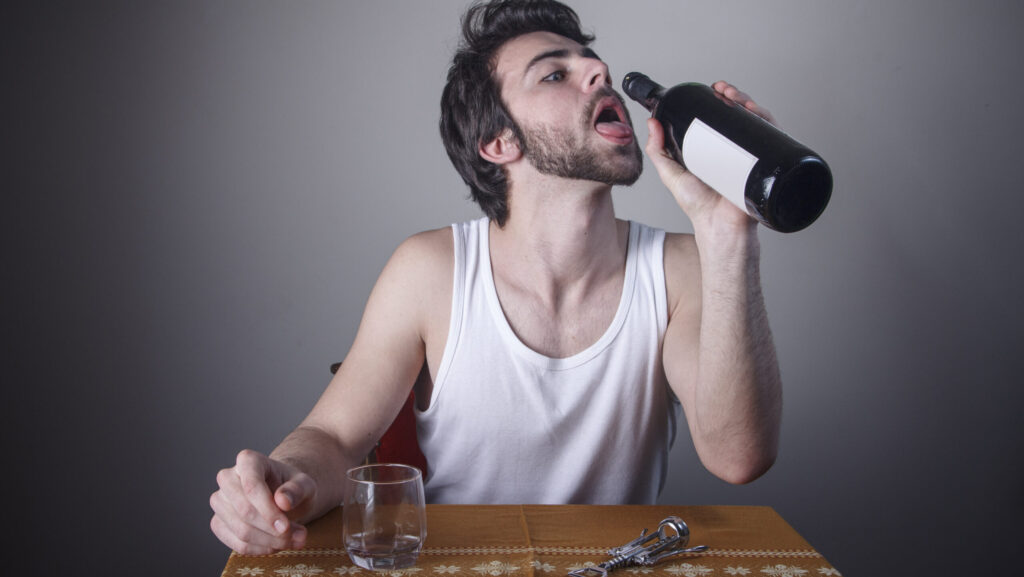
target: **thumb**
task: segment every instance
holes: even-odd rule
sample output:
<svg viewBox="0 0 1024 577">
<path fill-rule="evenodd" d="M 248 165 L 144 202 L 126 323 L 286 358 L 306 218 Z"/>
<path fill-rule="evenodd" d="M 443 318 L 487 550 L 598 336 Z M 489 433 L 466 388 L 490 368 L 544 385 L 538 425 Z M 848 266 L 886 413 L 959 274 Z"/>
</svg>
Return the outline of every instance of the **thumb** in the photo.
<svg viewBox="0 0 1024 577">
<path fill-rule="evenodd" d="M 283 511 L 288 512 L 297 510 L 308 504 L 312 500 L 316 493 L 316 483 L 312 478 L 303 473 L 297 473 L 280 486 L 275 493 L 274 498 L 277 505 Z"/>
<path fill-rule="evenodd" d="M 648 140 L 645 146 L 645 150 L 663 183 L 674 193 L 689 174 L 683 166 L 673 158 L 665 148 L 665 131 L 660 121 L 652 117 L 647 119 L 648 133 Z"/>
<path fill-rule="evenodd" d="M 648 130 L 648 140 L 646 148 L 659 150 L 664 147 L 664 130 L 660 121 L 653 117 L 650 117 L 646 119 Z"/>
</svg>

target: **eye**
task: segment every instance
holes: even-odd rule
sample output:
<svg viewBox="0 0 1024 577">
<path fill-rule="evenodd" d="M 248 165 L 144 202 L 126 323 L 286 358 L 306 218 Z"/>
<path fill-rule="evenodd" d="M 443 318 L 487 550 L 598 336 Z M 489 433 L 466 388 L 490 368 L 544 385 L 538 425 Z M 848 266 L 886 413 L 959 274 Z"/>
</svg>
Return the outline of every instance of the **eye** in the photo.
<svg viewBox="0 0 1024 577">
<path fill-rule="evenodd" d="M 559 70 L 552 73 L 542 78 L 542 82 L 558 82 L 564 79 L 566 75 L 564 71 Z"/>
</svg>

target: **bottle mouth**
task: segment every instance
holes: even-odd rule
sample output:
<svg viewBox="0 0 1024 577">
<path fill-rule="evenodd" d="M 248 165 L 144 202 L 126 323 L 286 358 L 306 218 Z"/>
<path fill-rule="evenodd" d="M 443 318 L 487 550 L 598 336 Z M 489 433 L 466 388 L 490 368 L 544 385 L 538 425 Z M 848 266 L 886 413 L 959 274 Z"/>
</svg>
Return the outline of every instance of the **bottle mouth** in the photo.
<svg viewBox="0 0 1024 577">
<path fill-rule="evenodd" d="M 825 162 L 815 157 L 804 157 L 795 167 L 779 177 L 772 187 L 773 191 L 768 197 L 769 212 L 775 216 L 775 228 L 781 232 L 796 232 L 810 226 L 824 211 L 830 201 L 833 184 L 831 171 Z"/>
<path fill-rule="evenodd" d="M 644 74 L 637 72 L 630 72 L 624 76 L 622 83 L 622 88 L 626 95 L 638 102 L 643 103 L 648 100 L 658 87 L 649 77 Z"/>
</svg>

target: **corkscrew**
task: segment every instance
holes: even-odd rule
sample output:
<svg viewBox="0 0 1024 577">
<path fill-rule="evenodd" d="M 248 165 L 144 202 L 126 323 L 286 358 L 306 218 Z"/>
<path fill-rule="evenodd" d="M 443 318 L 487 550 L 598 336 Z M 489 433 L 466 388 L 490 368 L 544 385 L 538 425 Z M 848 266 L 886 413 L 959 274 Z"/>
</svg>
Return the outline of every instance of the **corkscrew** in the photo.
<svg viewBox="0 0 1024 577">
<path fill-rule="evenodd" d="M 662 520 L 656 533 L 649 534 L 646 528 L 642 530 L 640 537 L 607 552 L 613 558 L 594 566 L 588 566 L 569 572 L 568 577 L 606 577 L 609 572 L 625 567 L 651 566 L 667 558 L 679 555 L 704 551 L 709 548 L 704 545 L 687 548 L 690 534 L 688 526 L 680 517 L 671 516 Z"/>
</svg>

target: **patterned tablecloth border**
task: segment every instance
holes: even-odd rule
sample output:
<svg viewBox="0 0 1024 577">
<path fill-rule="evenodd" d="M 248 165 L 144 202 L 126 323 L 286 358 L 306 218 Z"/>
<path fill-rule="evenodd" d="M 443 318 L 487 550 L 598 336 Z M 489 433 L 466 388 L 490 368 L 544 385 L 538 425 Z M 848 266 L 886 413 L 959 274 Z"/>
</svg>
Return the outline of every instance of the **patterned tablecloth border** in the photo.
<svg viewBox="0 0 1024 577">
<path fill-rule="evenodd" d="M 423 548 L 421 555 L 453 556 L 520 554 L 559 555 L 604 556 L 608 554 L 608 549 L 576 547 L 489 547 L 455 548 L 439 547 L 441 548 Z M 822 558 L 821 554 L 813 550 L 756 550 L 716 549 L 712 548 L 704 552 L 693 554 L 692 558 L 710 556 L 714 557 L 769 558 Z M 348 553 L 343 549 L 321 549 L 284 550 L 267 557 L 314 556 L 344 556 Z"/>
<path fill-rule="evenodd" d="M 232 569 L 231 564 L 222 572 L 222 577 L 424 577 L 435 575 L 442 577 L 521 577 L 522 566 L 497 560 L 467 568 L 453 565 L 419 566 L 395 570 L 366 571 L 356 566 L 346 563 L 333 568 L 320 566 L 321 561 L 280 565 L 274 562 L 277 555 L 236 560 L 240 562 Z M 806 560 L 788 564 L 768 561 L 765 557 L 753 562 L 757 565 L 749 566 L 741 561 L 726 561 L 730 566 L 719 566 L 723 561 L 706 560 L 706 565 L 698 558 L 653 569 L 644 567 L 625 569 L 623 573 L 648 577 L 713 577 L 717 575 L 768 577 L 843 577 L 834 567 L 806 565 L 814 562 Z M 560 574 L 587 566 L 593 566 L 593 561 L 560 569 L 543 561 L 533 561 L 530 565 L 545 576 L 552 573 Z M 272 563 L 270 567 L 262 566 L 260 561 Z"/>
</svg>

